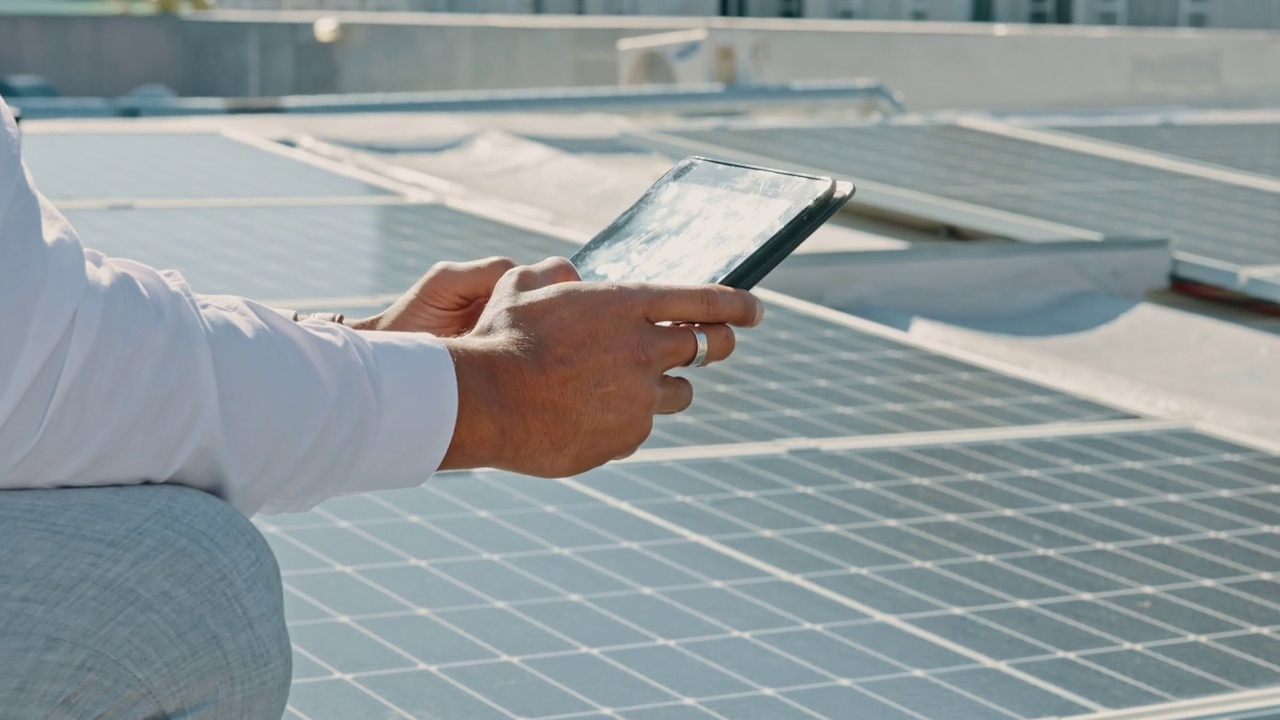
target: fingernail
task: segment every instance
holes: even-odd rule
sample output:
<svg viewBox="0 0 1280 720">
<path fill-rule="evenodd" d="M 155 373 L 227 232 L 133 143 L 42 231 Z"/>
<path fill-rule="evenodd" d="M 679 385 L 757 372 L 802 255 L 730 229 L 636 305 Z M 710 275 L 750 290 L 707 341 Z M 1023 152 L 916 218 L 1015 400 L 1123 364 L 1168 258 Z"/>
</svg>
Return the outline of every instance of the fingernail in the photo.
<svg viewBox="0 0 1280 720">
<path fill-rule="evenodd" d="M 756 310 L 755 319 L 752 326 L 758 326 L 763 321 L 765 313 L 765 308 L 763 302 L 756 298 Z"/>
</svg>

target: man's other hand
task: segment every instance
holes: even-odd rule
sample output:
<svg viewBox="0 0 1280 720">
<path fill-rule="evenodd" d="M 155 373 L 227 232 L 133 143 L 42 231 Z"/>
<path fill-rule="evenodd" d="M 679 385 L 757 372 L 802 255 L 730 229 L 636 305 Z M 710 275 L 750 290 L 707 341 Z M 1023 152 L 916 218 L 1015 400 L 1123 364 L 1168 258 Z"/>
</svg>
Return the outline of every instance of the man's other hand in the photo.
<svg viewBox="0 0 1280 720">
<path fill-rule="evenodd" d="M 408 291 L 383 313 L 366 319 L 349 321 L 348 325 L 359 330 L 374 330 L 429 333 L 441 337 L 455 337 L 469 332 L 474 326 L 490 297 L 496 284 L 504 274 L 515 267 L 515 263 L 507 258 L 494 257 L 470 262 L 442 262 L 435 265 Z"/>
<path fill-rule="evenodd" d="M 657 323 L 696 323 L 708 338 L 708 361 L 722 360 L 734 350 L 733 326 L 756 326 L 763 317 L 763 304 L 749 293 L 721 286 L 672 287 L 660 285 L 580 282 L 574 266 L 561 257 L 505 272 L 468 336 L 446 341 L 456 365 L 460 406 L 454 436 L 441 469 L 493 467 L 544 477 L 569 476 L 633 453 L 650 435 L 654 414 L 678 413 L 691 405 L 693 389 L 687 380 L 665 374 L 693 360 L 698 342 L 689 328 Z"/>
</svg>

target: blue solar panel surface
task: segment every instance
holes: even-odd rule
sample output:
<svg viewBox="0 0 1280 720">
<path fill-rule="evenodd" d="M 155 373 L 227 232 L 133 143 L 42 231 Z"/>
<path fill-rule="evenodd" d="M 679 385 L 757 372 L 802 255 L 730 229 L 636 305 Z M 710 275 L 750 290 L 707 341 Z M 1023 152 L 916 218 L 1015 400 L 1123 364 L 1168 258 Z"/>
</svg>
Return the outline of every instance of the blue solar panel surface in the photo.
<svg viewBox="0 0 1280 720">
<path fill-rule="evenodd" d="M 1280 177 L 1280 123 L 1250 123 L 1198 124 L 1077 125 L 1062 127 L 1063 131 L 1095 138 L 1254 173 Z"/>
<path fill-rule="evenodd" d="M 380 205 L 330 205 L 320 206 L 147 208 L 141 209 L 71 210 L 64 212 L 86 245 L 112 256 L 134 259 L 162 268 L 179 270 L 197 292 L 238 294 L 265 301 L 285 299 L 344 297 L 404 292 L 434 263 L 443 260 L 465 260 L 501 253 L 523 263 L 573 251 L 574 245 L 437 205 L 398 204 Z"/>
<path fill-rule="evenodd" d="M 449 474 L 418 489 L 333 500 L 312 513 L 261 520 L 284 568 L 292 633 L 298 654 L 292 705 L 305 717 L 590 718 L 1025 718 L 1068 716 L 1280 683 L 1280 534 L 1280 458 L 1187 432 L 1160 432 L 614 465 L 582 476 L 570 485 L 496 473 Z"/>
<path fill-rule="evenodd" d="M 1280 264 L 1280 194 L 1225 184 L 949 125 L 905 125 L 879 124 L 870 126 L 733 128 L 679 131 L 670 134 L 707 144 L 707 152 L 714 155 L 714 146 L 771 157 L 780 165 L 794 164 L 822 169 L 836 175 L 873 181 L 1117 236 L 1169 237 L 1177 250 L 1240 265 Z"/>
<path fill-rule="evenodd" d="M 218 134 L 25 134 L 22 141 L 22 156 L 42 192 L 52 200 L 135 199 L 254 198 L 387 195 L 387 191 L 295 160 L 261 150 Z"/>
</svg>

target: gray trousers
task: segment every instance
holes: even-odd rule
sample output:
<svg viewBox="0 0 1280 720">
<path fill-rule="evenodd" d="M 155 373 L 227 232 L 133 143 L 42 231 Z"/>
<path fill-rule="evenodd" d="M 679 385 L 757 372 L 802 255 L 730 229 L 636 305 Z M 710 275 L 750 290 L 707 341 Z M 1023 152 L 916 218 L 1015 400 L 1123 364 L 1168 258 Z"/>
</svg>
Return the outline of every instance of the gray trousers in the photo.
<svg viewBox="0 0 1280 720">
<path fill-rule="evenodd" d="M 281 579 L 272 551 L 252 523 L 218 499 L 197 490 L 170 485 L 98 488 L 0 491 L 0 718 L 244 720 L 279 719 L 284 712 L 291 676 L 291 652 L 284 619 Z"/>
</svg>

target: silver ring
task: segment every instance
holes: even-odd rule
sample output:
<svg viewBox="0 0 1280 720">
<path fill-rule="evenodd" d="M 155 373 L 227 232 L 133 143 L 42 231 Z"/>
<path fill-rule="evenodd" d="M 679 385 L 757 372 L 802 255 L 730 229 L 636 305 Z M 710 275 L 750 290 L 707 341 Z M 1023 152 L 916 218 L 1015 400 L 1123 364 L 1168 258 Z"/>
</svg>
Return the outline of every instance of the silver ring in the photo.
<svg viewBox="0 0 1280 720">
<path fill-rule="evenodd" d="M 685 366 L 694 367 L 703 367 L 707 365 L 707 358 L 709 346 L 707 336 L 701 329 L 691 326 L 687 326 L 693 333 L 697 344 L 695 354 L 691 361 Z"/>
</svg>

